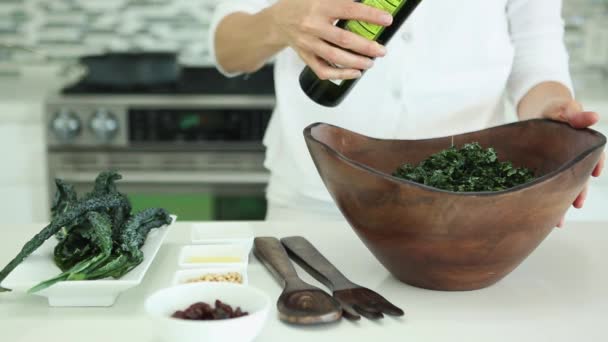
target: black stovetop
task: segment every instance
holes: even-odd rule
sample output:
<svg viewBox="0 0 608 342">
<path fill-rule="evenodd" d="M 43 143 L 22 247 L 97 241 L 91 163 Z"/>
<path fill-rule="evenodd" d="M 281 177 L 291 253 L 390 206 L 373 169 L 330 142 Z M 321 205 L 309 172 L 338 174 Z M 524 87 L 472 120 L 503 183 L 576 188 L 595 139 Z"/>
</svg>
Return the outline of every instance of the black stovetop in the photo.
<svg viewBox="0 0 608 342">
<path fill-rule="evenodd" d="M 180 78 L 177 82 L 165 84 L 141 85 L 128 87 L 102 86 L 88 83 L 83 79 L 62 89 L 62 94 L 71 95 L 165 95 L 274 95 L 274 83 L 272 66 L 267 66 L 254 73 L 231 78 L 227 78 L 218 72 L 215 68 L 207 67 L 186 67 L 182 69 Z"/>
</svg>

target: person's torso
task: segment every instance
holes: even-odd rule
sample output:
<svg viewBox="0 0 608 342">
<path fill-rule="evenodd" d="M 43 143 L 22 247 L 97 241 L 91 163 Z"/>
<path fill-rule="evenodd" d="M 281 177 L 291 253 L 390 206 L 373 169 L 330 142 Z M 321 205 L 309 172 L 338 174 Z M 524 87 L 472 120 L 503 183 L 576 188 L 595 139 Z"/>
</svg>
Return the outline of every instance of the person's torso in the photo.
<svg viewBox="0 0 608 342">
<path fill-rule="evenodd" d="M 373 68 L 366 72 L 342 104 L 334 108 L 323 107 L 310 100 L 300 89 L 298 78 L 304 64 L 294 51 L 289 48 L 280 53 L 275 60 L 275 81 L 277 105 L 265 138 L 267 149 L 266 165 L 271 171 L 276 184 L 282 184 L 279 190 L 276 186 L 269 189 L 269 198 L 275 197 L 279 201 L 290 196 L 302 196 L 329 201 L 329 196 L 322 183 L 307 150 L 302 134 L 304 128 L 313 122 L 324 122 L 378 138 L 418 139 L 459 133 L 480 129 L 502 122 L 504 89 L 511 69 L 514 51 L 510 40 L 506 10 L 507 0 L 494 1 L 482 0 L 425 0 L 389 42 L 386 56 L 376 60 Z"/>
</svg>

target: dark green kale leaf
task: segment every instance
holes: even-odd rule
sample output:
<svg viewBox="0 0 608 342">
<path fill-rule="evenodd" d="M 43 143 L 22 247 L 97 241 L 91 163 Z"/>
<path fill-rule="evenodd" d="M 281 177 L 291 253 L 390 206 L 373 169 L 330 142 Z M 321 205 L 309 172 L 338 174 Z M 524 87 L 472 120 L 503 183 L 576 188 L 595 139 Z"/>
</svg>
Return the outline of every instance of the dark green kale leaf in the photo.
<svg viewBox="0 0 608 342">
<path fill-rule="evenodd" d="M 67 210 L 77 201 L 77 195 L 73 185 L 66 183 L 60 179 L 55 179 L 56 190 L 55 194 L 51 208 L 51 218 L 53 219 Z"/>
<path fill-rule="evenodd" d="M 77 220 L 90 211 L 96 211 L 107 212 L 116 207 L 125 205 L 123 196 L 115 194 L 112 194 L 103 196 L 79 201 L 71 208 L 55 218 L 44 228 L 22 247 L 22 249 L 13 260 L 10 261 L 0 272 L 0 283 L 4 280 L 8 274 L 14 270 L 22 261 L 44 243 L 48 239 L 59 231 L 64 226 L 72 224 Z M 0 293 L 8 290 L 0 288 Z"/>
<path fill-rule="evenodd" d="M 90 229 L 90 226 L 82 224 L 71 229 L 68 235 L 62 240 L 60 240 L 54 250 L 54 262 L 63 272 L 73 267 L 77 263 L 87 258 L 92 254 L 96 252 L 89 240 L 84 237 L 84 233 Z"/>
<path fill-rule="evenodd" d="M 90 224 L 88 229 L 80 231 L 81 237 L 87 240 L 92 247 L 96 252 L 91 255 L 87 258 L 75 264 L 70 268 L 58 275 L 35 286 L 27 292 L 34 293 L 47 288 L 60 281 L 69 280 L 81 280 L 86 279 L 87 272 L 96 268 L 106 260 L 111 255 L 113 243 L 112 238 L 112 222 L 108 214 L 91 211 L 86 214 L 86 219 Z"/>
<path fill-rule="evenodd" d="M 171 218 L 168 212 L 163 209 L 147 209 L 131 216 L 131 205 L 127 197 L 118 190 L 115 182 L 123 177 L 112 170 L 100 173 L 91 192 L 79 199 L 73 187 L 61 180 L 56 180 L 57 190 L 51 210 L 52 222 L 23 246 L 20 253 L 0 271 L 0 282 L 21 262 L 54 234 L 59 240 L 54 250 L 54 262 L 63 271 L 58 275 L 33 287 L 29 292 L 37 292 L 63 280 L 90 280 L 110 277 L 119 278 L 140 264 L 145 257 L 140 249 L 144 244 L 149 232 L 153 229 L 171 223 Z M 0 287 L 0 292 L 9 291 Z"/>
<path fill-rule="evenodd" d="M 86 238 L 82 238 L 82 235 L 87 233 L 91 228 L 90 223 L 86 221 L 86 217 L 84 215 L 71 225 L 62 228 L 56 235 L 60 241 L 55 248 L 54 253 L 54 259 L 56 264 L 63 271 L 70 269 L 76 264 L 88 258 L 94 251 L 93 247 Z M 102 172 L 96 177 L 92 191 L 83 197 L 84 200 L 111 194 L 116 194 L 124 197 L 123 199 L 124 205 L 110 209 L 110 215 L 113 227 L 119 227 L 127 220 L 131 210 L 131 206 L 128 198 L 119 192 L 115 183 L 123 177 L 113 170 Z M 59 212 L 58 209 L 69 207 L 75 203 L 76 199 L 76 193 L 73 186 L 59 179 L 56 180 L 57 190 L 54 204 L 51 210 L 52 214 Z M 65 237 L 69 238 L 64 241 Z"/>
<path fill-rule="evenodd" d="M 140 249 L 143 246 L 148 235 L 151 230 L 171 223 L 172 219 L 167 211 L 163 209 L 152 208 L 141 211 L 132 216 L 121 228 L 118 239 L 114 241 L 114 248 L 111 256 L 107 259 L 95 269 L 87 272 L 86 279 L 100 279 L 110 277 L 119 278 L 130 271 L 141 263 L 144 258 L 143 254 Z"/>
<path fill-rule="evenodd" d="M 157 208 L 148 208 L 137 213 L 128 220 L 124 226 L 119 237 L 120 248 L 128 257 L 127 263 L 121 267 L 110 272 L 112 277 L 119 278 L 140 264 L 143 260 L 143 254 L 140 249 L 143 245 L 151 229 L 160 227 L 167 224 L 170 224 L 172 220 L 169 214 L 166 210 Z"/>
<path fill-rule="evenodd" d="M 132 208 L 127 196 L 119 192 L 117 186 L 116 182 L 122 179 L 122 176 L 116 170 L 107 170 L 102 172 L 96 177 L 92 191 L 86 194 L 84 198 L 92 198 L 104 195 L 113 194 L 118 194 L 124 197 L 124 205 L 112 209 L 110 216 L 112 218 L 113 234 L 114 238 L 117 238 L 120 229 L 130 216 Z"/>
<path fill-rule="evenodd" d="M 115 182 L 123 178 L 122 176 L 114 170 L 108 170 L 100 173 L 96 178 L 94 184 L 93 190 L 85 195 L 85 198 L 91 198 L 98 197 L 104 195 L 118 193 L 117 187 Z"/>
<path fill-rule="evenodd" d="M 60 179 L 55 179 L 56 190 L 51 209 L 51 219 L 55 219 L 59 215 L 63 213 L 73 206 L 74 206 L 77 201 L 77 194 L 75 190 L 73 185 L 66 183 Z M 62 227 L 59 232 L 55 234 L 58 240 L 62 240 L 66 237 L 68 230 L 72 227 Z"/>
<path fill-rule="evenodd" d="M 509 161 L 499 161 L 496 151 L 492 148 L 484 149 L 477 143 L 469 143 L 460 148 L 454 146 L 432 155 L 417 165 L 405 164 L 398 168 L 393 174 L 394 176 L 418 183 L 449 191 L 460 192 L 483 192 L 504 190 L 534 180 L 534 173 L 526 168 L 517 168 Z"/>
</svg>

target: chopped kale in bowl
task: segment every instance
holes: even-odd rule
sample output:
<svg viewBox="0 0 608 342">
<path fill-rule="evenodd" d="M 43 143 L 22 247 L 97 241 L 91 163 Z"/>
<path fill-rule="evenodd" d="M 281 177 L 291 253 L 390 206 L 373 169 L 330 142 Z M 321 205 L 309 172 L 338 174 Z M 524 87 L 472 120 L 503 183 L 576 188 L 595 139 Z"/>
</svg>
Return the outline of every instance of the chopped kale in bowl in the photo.
<svg viewBox="0 0 608 342">
<path fill-rule="evenodd" d="M 499 191 L 507 189 L 529 182 L 535 178 L 533 171 L 522 167 L 515 167 L 510 161 L 499 161 L 496 151 L 492 148 L 485 149 L 479 144 L 475 142 L 466 144 L 460 148 L 453 146 L 430 156 L 417 165 L 407 164 L 402 165 L 394 172 L 393 176 L 440 189 L 457 192 L 476 192 Z"/>
</svg>

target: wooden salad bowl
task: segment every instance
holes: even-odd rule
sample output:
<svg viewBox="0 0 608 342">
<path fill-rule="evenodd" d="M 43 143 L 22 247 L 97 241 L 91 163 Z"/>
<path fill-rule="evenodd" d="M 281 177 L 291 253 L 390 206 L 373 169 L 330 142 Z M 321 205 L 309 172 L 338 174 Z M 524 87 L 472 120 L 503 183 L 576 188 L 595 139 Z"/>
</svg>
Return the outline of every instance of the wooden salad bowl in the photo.
<svg viewBox="0 0 608 342">
<path fill-rule="evenodd" d="M 338 127 L 322 123 L 313 124 L 304 130 L 305 140 L 321 178 L 344 216 L 360 238 L 381 263 L 398 279 L 413 286 L 437 290 L 474 290 L 492 285 L 514 270 L 549 234 L 584 187 L 599 159 L 606 143 L 606 136 L 589 129 L 573 129 L 568 124 L 540 119 L 514 123 L 454 136 L 453 143 L 460 147 L 463 143 L 478 142 L 485 148 L 494 147 L 500 159 L 512 161 L 515 166 L 524 166 L 534 170 L 538 178 L 528 183 L 503 191 L 458 193 L 434 188 L 391 176 L 392 172 L 403 163 L 417 163 L 452 145 L 452 137 L 418 140 L 386 140 L 370 138 Z"/>
</svg>

